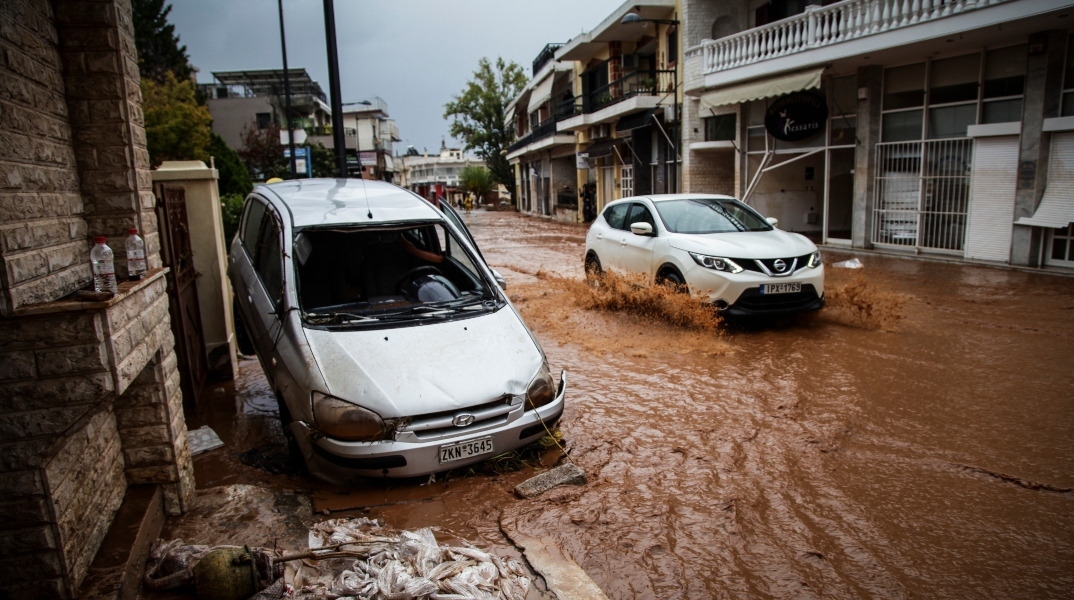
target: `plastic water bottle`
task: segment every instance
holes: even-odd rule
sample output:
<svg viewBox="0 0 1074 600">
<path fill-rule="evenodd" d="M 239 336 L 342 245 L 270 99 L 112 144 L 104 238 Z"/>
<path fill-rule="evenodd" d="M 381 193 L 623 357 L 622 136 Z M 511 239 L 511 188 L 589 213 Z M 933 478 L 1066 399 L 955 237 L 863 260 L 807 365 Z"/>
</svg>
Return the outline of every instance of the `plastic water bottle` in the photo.
<svg viewBox="0 0 1074 600">
<path fill-rule="evenodd" d="M 106 237 L 97 235 L 94 239 L 95 245 L 91 251 L 91 258 L 94 280 L 94 287 L 97 292 L 105 292 L 118 293 L 118 288 L 115 273 L 113 252 L 106 244 Z"/>
<path fill-rule="evenodd" d="M 139 236 L 137 228 L 129 228 L 125 244 L 129 281 L 137 281 L 143 278 L 146 272 L 145 245 L 143 239 Z"/>
</svg>

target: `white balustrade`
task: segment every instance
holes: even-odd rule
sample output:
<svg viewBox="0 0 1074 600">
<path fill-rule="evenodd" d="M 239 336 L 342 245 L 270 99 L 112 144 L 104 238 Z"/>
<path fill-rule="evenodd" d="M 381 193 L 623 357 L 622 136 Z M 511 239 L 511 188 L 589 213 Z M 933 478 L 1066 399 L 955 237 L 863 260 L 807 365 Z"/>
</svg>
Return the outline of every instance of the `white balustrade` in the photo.
<svg viewBox="0 0 1074 600">
<path fill-rule="evenodd" d="M 702 60 L 702 73 L 708 74 L 798 52 L 888 31 L 1011 0 L 844 0 L 824 7 L 810 6 L 801 14 L 773 23 L 716 40 L 709 40 L 688 51 L 689 55 L 701 54 Z"/>
</svg>

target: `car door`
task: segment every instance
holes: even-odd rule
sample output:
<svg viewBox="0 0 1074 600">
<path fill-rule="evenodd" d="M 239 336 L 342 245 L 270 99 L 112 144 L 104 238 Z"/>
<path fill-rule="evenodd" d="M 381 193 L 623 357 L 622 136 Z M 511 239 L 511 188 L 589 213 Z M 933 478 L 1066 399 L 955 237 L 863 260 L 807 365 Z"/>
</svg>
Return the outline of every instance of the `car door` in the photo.
<svg viewBox="0 0 1074 600">
<path fill-rule="evenodd" d="M 621 268 L 619 259 L 621 246 L 624 240 L 624 226 L 630 203 L 618 203 L 606 207 L 601 218 L 595 221 L 593 226 L 593 238 L 591 245 L 596 252 L 603 267 L 616 269 Z"/>
<path fill-rule="evenodd" d="M 631 272 L 652 275 L 653 252 L 656 241 L 656 224 L 650 209 L 640 202 L 633 202 L 626 220 L 626 225 L 619 256 L 620 268 Z M 630 226 L 635 223 L 647 223 L 652 227 L 653 235 L 645 236 L 635 234 L 630 230 Z"/>
<path fill-rule="evenodd" d="M 238 311 L 236 318 L 241 319 L 252 343 L 255 343 L 257 329 L 254 318 L 255 312 L 251 290 L 251 283 L 256 280 L 255 267 L 261 227 L 263 223 L 266 206 L 260 199 L 251 196 L 246 201 L 239 233 L 233 241 L 229 255 L 229 275 Z"/>
<path fill-rule="evenodd" d="M 275 338 L 279 333 L 278 307 L 282 294 L 283 279 L 282 275 L 281 226 L 278 215 L 272 207 L 255 200 L 263 208 L 251 210 L 251 218 L 261 212 L 261 220 L 252 250 L 249 255 L 253 268 L 242 271 L 247 304 L 246 323 L 250 329 L 249 333 L 262 361 L 270 361 L 275 344 Z M 271 365 L 264 364 L 267 373 Z"/>
</svg>

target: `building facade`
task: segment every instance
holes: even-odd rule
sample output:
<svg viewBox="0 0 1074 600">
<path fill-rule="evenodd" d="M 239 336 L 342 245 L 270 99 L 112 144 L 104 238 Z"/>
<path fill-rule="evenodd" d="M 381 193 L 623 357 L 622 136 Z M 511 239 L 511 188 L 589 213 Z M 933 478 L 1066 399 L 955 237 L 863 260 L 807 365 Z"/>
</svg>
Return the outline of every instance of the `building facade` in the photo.
<svg viewBox="0 0 1074 600">
<path fill-rule="evenodd" d="M 443 142 L 439 154 L 431 155 L 427 152 L 420 155 L 413 146 L 409 147 L 407 153 L 395 158 L 398 167 L 396 184 L 408 189 L 429 200 L 444 199 L 457 206 L 464 196 L 459 187 L 459 176 L 465 167 L 474 166 L 484 167 L 484 163 L 474 156 L 465 154 L 461 149 L 448 147 Z"/>
<path fill-rule="evenodd" d="M 516 166 L 517 196 L 520 210 L 540 215 L 556 215 L 571 221 L 588 221 L 609 201 L 638 194 L 671 193 L 681 190 L 681 150 L 678 119 L 681 99 L 681 55 L 679 11 L 675 0 L 652 0 L 642 3 L 626 2 L 594 28 L 561 45 L 547 45 L 534 62 L 534 78 L 508 108 L 508 120 L 519 138 L 508 150 L 508 157 Z"/>
<path fill-rule="evenodd" d="M 772 0 L 682 0 L 685 54 L 684 145 L 683 181 L 686 191 L 734 194 L 781 224 L 825 244 L 925 253 L 1026 266 L 1074 267 L 1070 248 L 1074 207 L 1074 7 L 1070 0 L 844 0 L 823 5 Z"/>
<path fill-rule="evenodd" d="M 348 157 L 348 166 L 351 176 L 393 182 L 396 169 L 394 162 L 394 143 L 400 141 L 399 132 L 394 120 L 389 117 L 388 104 L 378 96 L 363 101 L 343 104 L 343 120 Z M 326 139 L 314 138 L 328 147 L 334 146 L 330 134 Z"/>
<path fill-rule="evenodd" d="M 6 0 L 0 3 L 0 220 L 0 509 L 4 516 L 0 524 L 0 596 L 15 598 L 72 598 L 78 596 L 92 562 L 130 485 L 160 485 L 168 513 L 179 514 L 189 506 L 194 486 L 167 295 L 143 123 L 131 7 L 126 0 Z M 116 255 L 117 276 L 125 280 L 124 243 L 129 227 L 136 227 L 145 239 L 149 274 L 140 282 L 121 283 L 119 294 L 107 301 L 82 303 L 71 294 L 91 284 L 90 250 L 93 236 L 105 236 Z"/>
</svg>

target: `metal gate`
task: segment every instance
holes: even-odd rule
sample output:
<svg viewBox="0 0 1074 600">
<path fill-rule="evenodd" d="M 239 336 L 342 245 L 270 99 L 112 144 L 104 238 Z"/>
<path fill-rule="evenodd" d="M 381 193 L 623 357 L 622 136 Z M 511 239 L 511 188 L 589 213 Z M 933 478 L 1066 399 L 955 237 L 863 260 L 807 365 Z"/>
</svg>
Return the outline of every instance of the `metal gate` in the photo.
<svg viewBox="0 0 1074 600">
<path fill-rule="evenodd" d="M 184 403 L 191 410 L 197 405 L 208 371 L 196 284 L 197 273 L 194 268 L 192 247 L 187 216 L 185 192 L 182 187 L 158 185 L 156 191 L 158 221 L 160 225 L 161 248 L 162 260 L 170 270 L 166 277 L 172 330 L 174 337 Z"/>
<path fill-rule="evenodd" d="M 973 150 L 973 141 L 969 138 L 881 143 L 876 148 L 877 175 L 875 188 L 872 242 L 877 245 L 962 254 L 964 248 Z"/>
</svg>

